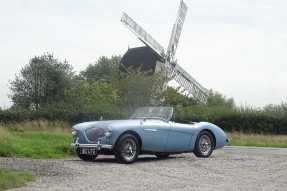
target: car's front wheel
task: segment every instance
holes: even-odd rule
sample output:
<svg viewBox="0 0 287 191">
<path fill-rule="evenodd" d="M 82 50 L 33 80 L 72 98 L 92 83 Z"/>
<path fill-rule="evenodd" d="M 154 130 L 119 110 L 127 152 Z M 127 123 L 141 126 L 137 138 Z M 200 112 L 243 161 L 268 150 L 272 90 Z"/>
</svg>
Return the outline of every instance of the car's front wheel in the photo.
<svg viewBox="0 0 287 191">
<path fill-rule="evenodd" d="M 215 141 L 212 134 L 208 131 L 201 131 L 198 136 L 195 144 L 194 153 L 197 157 L 207 158 L 208 157 L 211 155 L 215 146 Z"/>
<path fill-rule="evenodd" d="M 138 140 L 134 135 L 130 134 L 125 134 L 121 136 L 118 141 L 115 148 L 115 155 L 119 162 L 124 163 L 131 163 L 137 160 L 138 155 L 140 151 L 139 141 Z"/>
</svg>

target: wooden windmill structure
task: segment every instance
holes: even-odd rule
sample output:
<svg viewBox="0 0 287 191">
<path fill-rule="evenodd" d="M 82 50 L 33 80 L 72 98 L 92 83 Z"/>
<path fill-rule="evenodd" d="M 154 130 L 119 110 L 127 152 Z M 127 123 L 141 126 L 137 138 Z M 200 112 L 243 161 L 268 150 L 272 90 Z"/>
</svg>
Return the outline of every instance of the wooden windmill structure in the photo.
<svg viewBox="0 0 287 191">
<path fill-rule="evenodd" d="M 208 95 L 208 90 L 201 85 L 187 72 L 178 64 L 175 58 L 175 54 L 178 46 L 180 36 L 183 26 L 188 8 L 185 3 L 181 0 L 176 19 L 174 24 L 166 53 L 162 46 L 148 33 L 138 24 L 130 17 L 124 12 L 120 21 L 143 42 L 147 46 L 129 49 L 122 59 L 122 64 L 128 67 L 132 66 L 136 67 L 140 67 L 144 70 L 149 70 L 153 72 L 160 72 L 164 73 L 165 77 L 165 84 L 174 79 L 189 97 L 190 96 L 199 101 L 206 103 Z"/>
</svg>

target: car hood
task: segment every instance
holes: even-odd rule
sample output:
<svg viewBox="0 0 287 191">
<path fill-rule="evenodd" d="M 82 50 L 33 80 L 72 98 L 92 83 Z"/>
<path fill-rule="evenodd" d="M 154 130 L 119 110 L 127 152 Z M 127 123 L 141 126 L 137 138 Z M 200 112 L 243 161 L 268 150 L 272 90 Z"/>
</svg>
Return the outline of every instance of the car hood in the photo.
<svg viewBox="0 0 287 191">
<path fill-rule="evenodd" d="M 135 119 L 131 119 L 127 120 L 117 120 L 99 121 L 95 121 L 80 123 L 73 126 L 74 129 L 79 130 L 84 130 L 88 128 L 97 127 L 101 127 L 118 128 L 132 126 L 139 125 L 140 121 L 141 120 Z"/>
</svg>

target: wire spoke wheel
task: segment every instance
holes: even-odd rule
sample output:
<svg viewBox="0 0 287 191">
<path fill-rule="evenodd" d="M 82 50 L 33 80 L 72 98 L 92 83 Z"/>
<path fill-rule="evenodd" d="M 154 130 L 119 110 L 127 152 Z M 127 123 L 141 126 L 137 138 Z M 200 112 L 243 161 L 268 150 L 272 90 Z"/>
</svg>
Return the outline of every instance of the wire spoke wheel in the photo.
<svg viewBox="0 0 287 191">
<path fill-rule="evenodd" d="M 123 158 L 124 158 L 128 161 L 132 160 L 135 157 L 136 153 L 136 142 L 132 139 L 127 139 L 123 142 L 122 146 L 121 151 Z"/>
<path fill-rule="evenodd" d="M 123 134 L 119 139 L 114 151 L 115 153 L 116 158 L 122 163 L 131 163 L 137 160 L 138 155 L 140 152 L 139 140 L 134 135 L 130 134 Z"/>
<path fill-rule="evenodd" d="M 213 135 L 208 131 L 201 131 L 198 136 L 195 144 L 194 153 L 197 157 L 201 157 L 205 158 L 209 157 L 212 153 L 214 148 L 215 148 L 215 141 Z"/>
<path fill-rule="evenodd" d="M 211 150 L 212 149 L 211 145 L 211 141 L 210 137 L 206 135 L 202 135 L 199 140 L 199 148 L 201 152 L 203 155 L 207 155 Z"/>
</svg>

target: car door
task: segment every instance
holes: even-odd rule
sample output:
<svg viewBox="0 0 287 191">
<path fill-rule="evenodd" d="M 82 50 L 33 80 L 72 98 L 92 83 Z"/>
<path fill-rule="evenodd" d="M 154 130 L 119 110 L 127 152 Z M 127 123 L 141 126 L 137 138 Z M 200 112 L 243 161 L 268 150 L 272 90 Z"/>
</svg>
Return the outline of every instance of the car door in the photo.
<svg viewBox="0 0 287 191">
<path fill-rule="evenodd" d="M 168 136 L 168 140 L 166 146 L 166 151 L 169 152 L 177 152 L 188 151 L 192 150 L 191 145 L 191 141 L 193 133 L 193 130 L 184 126 L 188 126 L 187 125 L 170 122 L 170 128 L 171 126 Z"/>
<path fill-rule="evenodd" d="M 165 151 L 166 143 L 167 143 L 167 139 L 170 129 L 170 125 L 168 122 L 158 119 L 146 119 L 141 121 L 142 137 L 143 150 L 148 151 L 156 151 L 161 152 Z"/>
</svg>

